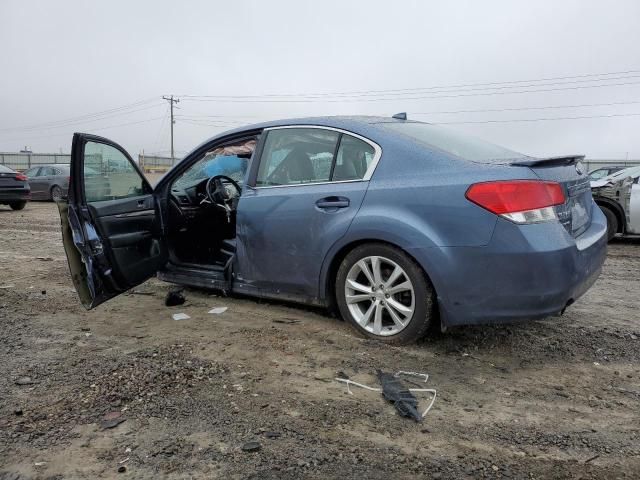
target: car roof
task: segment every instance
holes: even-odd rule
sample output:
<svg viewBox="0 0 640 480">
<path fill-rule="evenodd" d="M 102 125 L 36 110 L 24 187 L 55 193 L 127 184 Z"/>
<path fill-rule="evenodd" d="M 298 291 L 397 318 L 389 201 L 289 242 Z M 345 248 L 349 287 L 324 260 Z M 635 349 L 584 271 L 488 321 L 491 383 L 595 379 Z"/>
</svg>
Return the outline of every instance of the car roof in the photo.
<svg viewBox="0 0 640 480">
<path fill-rule="evenodd" d="M 68 170 L 70 169 L 70 165 L 68 164 L 39 164 L 37 165 L 32 165 L 31 169 L 32 168 L 43 167 L 55 167 L 64 169 Z"/>
<path fill-rule="evenodd" d="M 246 125 L 232 129 L 211 137 L 197 146 L 194 150 L 198 149 L 201 146 L 221 137 L 252 130 L 259 130 L 267 128 L 294 125 L 305 125 L 331 127 L 351 131 L 365 136 L 369 133 L 373 134 L 375 129 L 377 135 L 393 135 L 392 131 L 387 133 L 375 128 L 375 124 L 401 122 L 426 123 L 412 121 L 396 120 L 391 117 L 373 116 L 317 116 L 315 117 L 302 117 L 281 119 Z"/>
</svg>

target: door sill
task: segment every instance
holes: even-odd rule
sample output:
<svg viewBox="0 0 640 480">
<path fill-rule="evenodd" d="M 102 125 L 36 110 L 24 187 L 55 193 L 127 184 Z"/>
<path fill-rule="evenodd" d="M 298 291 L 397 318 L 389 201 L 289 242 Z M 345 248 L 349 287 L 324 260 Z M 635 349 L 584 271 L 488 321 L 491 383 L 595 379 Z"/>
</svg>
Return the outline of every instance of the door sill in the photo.
<svg viewBox="0 0 640 480">
<path fill-rule="evenodd" d="M 182 285 L 208 289 L 221 290 L 227 292 L 231 290 L 231 282 L 225 278 L 223 267 L 209 265 L 205 267 L 197 265 L 183 265 L 168 264 L 165 269 L 158 272 L 157 276 L 160 280 L 171 283 Z"/>
</svg>

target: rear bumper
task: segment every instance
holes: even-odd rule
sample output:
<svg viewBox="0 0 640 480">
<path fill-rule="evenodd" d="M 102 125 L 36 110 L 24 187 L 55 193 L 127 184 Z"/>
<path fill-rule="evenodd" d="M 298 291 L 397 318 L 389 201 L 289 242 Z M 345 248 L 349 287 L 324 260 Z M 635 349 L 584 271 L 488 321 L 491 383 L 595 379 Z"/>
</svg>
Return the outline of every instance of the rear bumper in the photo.
<svg viewBox="0 0 640 480">
<path fill-rule="evenodd" d="M 493 236 L 488 245 L 481 247 L 455 247 L 435 249 L 415 249 L 411 252 L 430 274 L 437 292 L 442 322 L 447 326 L 489 323 L 502 323 L 542 318 L 558 314 L 568 305 L 584 294 L 598 278 L 606 256 L 607 241 L 606 234 L 606 220 L 599 208 L 594 208 L 592 221 L 588 230 L 575 239 L 557 222 L 520 226 L 503 219 L 498 220 Z"/>
<path fill-rule="evenodd" d="M 30 200 L 31 196 L 29 187 L 24 188 L 6 188 L 0 189 L 0 203 L 6 203 L 20 201 L 26 201 Z"/>
</svg>

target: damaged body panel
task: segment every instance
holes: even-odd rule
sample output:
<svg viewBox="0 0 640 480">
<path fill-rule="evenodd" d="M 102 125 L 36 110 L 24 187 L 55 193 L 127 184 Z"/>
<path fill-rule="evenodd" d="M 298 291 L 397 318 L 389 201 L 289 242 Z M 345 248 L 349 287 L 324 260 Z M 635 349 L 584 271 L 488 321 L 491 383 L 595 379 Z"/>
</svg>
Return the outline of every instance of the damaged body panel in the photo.
<svg viewBox="0 0 640 480">
<path fill-rule="evenodd" d="M 408 343 L 424 335 L 435 321 L 447 326 L 532 319 L 557 314 L 580 297 L 597 280 L 606 252 L 606 221 L 594 202 L 578 156 L 536 159 L 432 125 L 396 118 L 370 117 L 319 117 L 269 122 L 229 131 L 202 143 L 166 174 L 153 189 L 125 150 L 108 139 L 86 134 L 74 134 L 68 209 L 61 208 L 64 239 L 74 282 L 83 304 L 90 309 L 157 274 L 160 279 L 174 283 L 323 306 L 334 306 L 362 335 L 394 343 Z M 98 176 L 109 186 L 98 191 L 91 186 Z"/>
<path fill-rule="evenodd" d="M 608 238 L 610 239 L 617 235 L 630 236 L 640 235 L 640 167 L 631 167 L 617 172 L 611 176 L 591 182 L 591 187 L 594 200 L 606 216 L 608 227 Z"/>
</svg>

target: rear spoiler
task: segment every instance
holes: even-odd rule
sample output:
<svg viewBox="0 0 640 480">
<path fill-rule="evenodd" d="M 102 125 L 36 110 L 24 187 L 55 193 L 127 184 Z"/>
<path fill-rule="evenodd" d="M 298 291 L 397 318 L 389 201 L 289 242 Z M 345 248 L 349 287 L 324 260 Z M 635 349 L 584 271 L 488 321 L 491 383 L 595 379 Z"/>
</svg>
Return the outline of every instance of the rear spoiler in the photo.
<svg viewBox="0 0 640 480">
<path fill-rule="evenodd" d="M 583 155 L 571 155 L 569 156 L 562 156 L 542 158 L 534 158 L 530 157 L 525 159 L 518 160 L 510 163 L 511 165 L 520 166 L 526 166 L 530 167 L 537 166 L 548 167 L 566 165 L 572 165 L 584 160 L 585 156 Z"/>
</svg>

